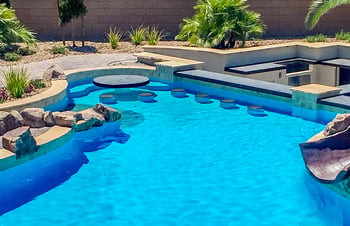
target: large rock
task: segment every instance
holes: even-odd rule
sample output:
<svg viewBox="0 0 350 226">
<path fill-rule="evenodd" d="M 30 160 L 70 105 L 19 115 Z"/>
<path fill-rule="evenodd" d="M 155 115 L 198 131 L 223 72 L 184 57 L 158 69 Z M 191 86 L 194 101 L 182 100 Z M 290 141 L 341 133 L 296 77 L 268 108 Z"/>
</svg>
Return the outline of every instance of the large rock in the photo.
<svg viewBox="0 0 350 226">
<path fill-rule="evenodd" d="M 28 126 L 23 126 L 10 131 L 9 131 L 3 135 L 2 140 L 2 144 L 4 148 L 16 154 L 16 158 L 20 158 L 26 155 L 36 152 L 38 148 L 34 139 L 30 131 L 30 127 Z"/>
<path fill-rule="evenodd" d="M 96 112 L 102 115 L 107 122 L 110 122 L 115 121 L 121 118 L 121 113 L 115 109 L 108 106 L 107 106 L 100 104 L 96 104 L 93 109 Z"/>
<path fill-rule="evenodd" d="M 63 70 L 60 66 L 56 65 L 52 65 L 45 71 L 43 77 L 43 81 L 58 80 L 65 80 L 66 78 L 66 76 Z"/>
<path fill-rule="evenodd" d="M 97 112 L 90 108 L 79 112 L 80 113 L 81 113 L 83 120 L 87 121 L 87 123 L 90 127 L 95 126 L 100 126 L 104 124 L 105 119 L 103 115 Z"/>
<path fill-rule="evenodd" d="M 326 128 L 323 132 L 323 133 L 325 136 L 329 136 L 345 130 L 350 126 L 350 115 L 349 113 L 347 114 L 338 114 L 335 119 L 334 119 L 329 123 L 327 124 Z"/>
<path fill-rule="evenodd" d="M 52 112 L 48 111 L 46 111 L 45 113 L 44 111 L 43 119 L 46 125 L 46 126 L 51 127 L 55 125 L 56 123 L 56 122 L 53 116 Z"/>
<path fill-rule="evenodd" d="M 8 131 L 20 127 L 24 125 L 24 120 L 23 118 L 18 111 L 12 110 L 10 113 L 8 112 L 1 111 L 0 114 L 0 135 L 2 135 Z"/>
<path fill-rule="evenodd" d="M 69 127 L 74 128 L 74 127 L 79 120 L 82 120 L 82 114 L 77 112 L 69 111 L 65 111 L 63 112 L 53 112 L 52 114 L 55 122 L 57 126 Z"/>
<path fill-rule="evenodd" d="M 25 108 L 21 113 L 22 116 L 24 120 L 24 124 L 27 126 L 29 126 L 32 128 L 40 128 L 46 126 L 46 124 L 44 120 L 44 110 L 41 108 Z"/>
</svg>

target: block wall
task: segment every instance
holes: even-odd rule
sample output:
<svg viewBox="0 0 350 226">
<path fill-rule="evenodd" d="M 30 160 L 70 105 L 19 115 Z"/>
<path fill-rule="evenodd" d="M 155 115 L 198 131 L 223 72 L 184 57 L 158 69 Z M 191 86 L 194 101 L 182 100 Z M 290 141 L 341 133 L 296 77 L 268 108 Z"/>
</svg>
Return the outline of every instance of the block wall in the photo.
<svg viewBox="0 0 350 226">
<path fill-rule="evenodd" d="M 124 31 L 141 24 L 148 25 L 159 25 L 159 28 L 166 30 L 171 37 L 177 34 L 179 25 L 184 17 L 191 17 L 193 14 L 193 7 L 198 0 L 84 0 L 89 10 L 85 18 L 86 38 L 94 40 L 100 40 L 105 38 L 105 32 L 112 26 Z M 266 37 L 288 37 L 303 36 L 307 34 L 320 32 L 328 34 L 331 34 L 342 29 L 350 31 L 350 24 L 347 19 L 350 14 L 350 5 L 340 7 L 329 12 L 329 14 L 323 17 L 315 30 L 311 32 L 305 29 L 303 22 L 307 12 L 311 0 L 248 0 L 251 9 L 256 11 L 262 14 L 262 18 L 267 27 Z M 18 18 L 27 26 L 36 32 L 39 38 L 47 40 L 60 38 L 61 30 L 57 23 L 57 0 L 12 0 L 12 4 L 16 11 Z M 78 37 L 80 30 L 80 19 L 75 22 L 75 29 Z M 68 37 L 71 29 L 70 24 L 65 28 Z"/>
</svg>

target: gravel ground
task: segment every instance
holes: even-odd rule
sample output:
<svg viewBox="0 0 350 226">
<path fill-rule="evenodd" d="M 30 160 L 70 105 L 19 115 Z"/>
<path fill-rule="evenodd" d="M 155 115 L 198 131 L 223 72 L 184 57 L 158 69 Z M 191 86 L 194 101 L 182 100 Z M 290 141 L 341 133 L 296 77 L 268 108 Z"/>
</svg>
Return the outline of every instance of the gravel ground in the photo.
<svg viewBox="0 0 350 226">
<path fill-rule="evenodd" d="M 81 47 L 81 41 L 76 41 L 77 47 L 72 47 L 72 42 L 67 40 L 66 46 L 70 51 L 65 55 L 78 55 L 95 54 L 97 53 L 102 54 L 125 53 L 137 53 L 143 51 L 142 45 L 137 47 L 129 42 L 120 42 L 118 48 L 115 50 L 111 49 L 109 43 L 105 42 L 95 42 L 85 41 L 85 47 Z M 63 46 L 61 42 L 38 42 L 36 47 L 31 47 L 36 50 L 35 54 L 28 56 L 23 56 L 20 60 L 15 62 L 11 62 L 5 61 L 3 56 L 0 56 L 0 66 L 5 66 L 21 64 L 25 64 L 35 62 L 62 57 L 62 54 L 54 54 L 50 51 L 56 46 Z M 268 45 L 291 42 L 292 41 L 305 41 L 305 39 L 271 39 L 267 40 L 247 41 L 247 47 L 256 46 Z M 189 42 L 177 41 L 162 41 L 157 45 L 180 46 L 189 46 Z M 328 43 L 334 41 L 333 39 L 328 39 Z M 23 46 L 23 44 L 19 44 L 19 46 Z"/>
</svg>

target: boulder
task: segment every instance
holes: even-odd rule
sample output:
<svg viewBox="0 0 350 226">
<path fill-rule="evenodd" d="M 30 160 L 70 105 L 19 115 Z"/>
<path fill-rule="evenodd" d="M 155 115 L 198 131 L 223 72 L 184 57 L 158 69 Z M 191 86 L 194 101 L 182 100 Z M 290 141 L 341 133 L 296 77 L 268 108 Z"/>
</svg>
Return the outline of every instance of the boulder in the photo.
<svg viewBox="0 0 350 226">
<path fill-rule="evenodd" d="M 2 135 L 8 131 L 20 127 L 24 125 L 24 120 L 23 118 L 18 111 L 12 110 L 10 113 L 8 112 L 1 111 L 0 114 L 0 135 Z"/>
<path fill-rule="evenodd" d="M 45 71 L 43 77 L 43 81 L 60 80 L 65 80 L 66 78 L 66 76 L 63 70 L 60 66 L 56 65 L 52 65 Z"/>
<path fill-rule="evenodd" d="M 69 111 L 66 111 L 62 112 L 53 112 L 52 114 L 56 125 L 65 127 L 69 127 L 74 128 L 75 124 L 76 126 L 77 121 L 82 120 L 82 114 L 77 112 Z"/>
<path fill-rule="evenodd" d="M 46 125 L 43 118 L 44 118 L 44 110 L 41 108 L 25 108 L 21 113 L 22 118 L 23 116 L 24 121 L 24 125 L 29 126 L 32 128 L 38 128 L 45 127 Z"/>
<path fill-rule="evenodd" d="M 344 131 L 350 126 L 350 113 L 346 113 L 348 114 L 338 114 L 335 119 L 328 123 L 325 130 L 324 129 L 323 133 L 325 136 L 329 136 L 335 134 L 339 132 Z"/>
<path fill-rule="evenodd" d="M 102 115 L 107 122 L 110 122 L 118 120 L 121 118 L 121 113 L 115 109 L 108 106 L 107 106 L 100 104 L 96 104 L 93 109 L 96 112 Z"/>
<path fill-rule="evenodd" d="M 79 112 L 80 113 L 81 113 L 83 120 L 87 121 L 87 123 L 90 127 L 95 126 L 100 126 L 104 124 L 105 119 L 103 115 L 97 112 L 90 108 Z"/>
<path fill-rule="evenodd" d="M 55 125 L 56 123 L 52 113 L 53 112 L 47 111 L 45 113 L 44 111 L 43 119 L 46 125 L 46 126 L 51 127 Z"/>
<path fill-rule="evenodd" d="M 29 154 L 36 152 L 38 148 L 34 139 L 30 131 L 30 127 L 28 126 L 23 126 L 9 131 L 3 135 L 2 140 L 2 144 L 4 148 L 16 154 L 17 159 Z"/>
</svg>

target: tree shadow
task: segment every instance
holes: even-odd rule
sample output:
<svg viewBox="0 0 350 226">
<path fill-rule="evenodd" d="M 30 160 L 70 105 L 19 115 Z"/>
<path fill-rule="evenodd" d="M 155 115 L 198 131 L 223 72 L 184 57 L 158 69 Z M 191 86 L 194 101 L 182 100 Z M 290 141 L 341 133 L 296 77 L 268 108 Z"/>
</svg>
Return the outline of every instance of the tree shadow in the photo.
<svg viewBox="0 0 350 226">
<path fill-rule="evenodd" d="M 85 46 L 72 46 L 68 47 L 70 51 L 78 52 L 87 53 L 97 53 L 97 51 L 96 47 L 92 46 L 87 46 L 87 45 Z"/>
</svg>

